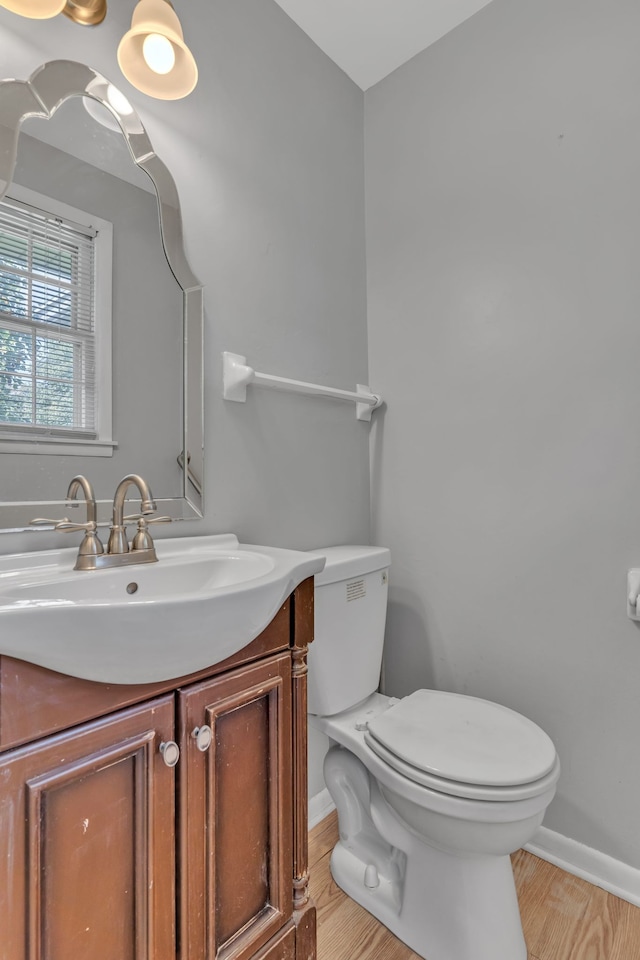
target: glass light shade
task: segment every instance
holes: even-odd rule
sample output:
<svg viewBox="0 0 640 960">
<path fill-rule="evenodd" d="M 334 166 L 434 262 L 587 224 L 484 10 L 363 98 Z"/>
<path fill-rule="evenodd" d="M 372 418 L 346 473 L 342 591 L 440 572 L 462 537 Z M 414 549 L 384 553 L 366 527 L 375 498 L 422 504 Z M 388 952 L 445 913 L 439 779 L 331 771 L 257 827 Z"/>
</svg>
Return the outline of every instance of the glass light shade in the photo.
<svg viewBox="0 0 640 960">
<path fill-rule="evenodd" d="M 139 0 L 133 14 L 131 28 L 121 40 L 117 53 L 119 66 L 127 80 L 141 92 L 158 99 L 175 100 L 186 96 L 196 87 L 198 72 L 194 57 L 184 42 L 182 28 L 174 10 L 166 0 Z M 143 50 L 145 40 L 151 35 L 158 35 L 170 43 L 175 57 L 175 63 L 169 71 L 163 74 L 150 67 Z"/>
<path fill-rule="evenodd" d="M 12 12 L 28 18 L 37 19 L 48 19 L 56 16 L 62 11 L 66 4 L 66 0 L 0 0 L 0 5 Z"/>
</svg>

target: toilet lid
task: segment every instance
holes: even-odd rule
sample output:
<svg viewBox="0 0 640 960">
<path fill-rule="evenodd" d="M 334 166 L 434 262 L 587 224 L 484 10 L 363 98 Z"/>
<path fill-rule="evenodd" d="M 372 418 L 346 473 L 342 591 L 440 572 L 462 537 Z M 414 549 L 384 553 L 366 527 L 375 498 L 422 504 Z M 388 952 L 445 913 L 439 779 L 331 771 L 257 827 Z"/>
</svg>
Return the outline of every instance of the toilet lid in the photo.
<svg viewBox="0 0 640 960">
<path fill-rule="evenodd" d="M 374 749 L 376 740 L 389 752 L 416 768 L 446 780 L 490 786 L 508 786 L 529 783 L 545 776 L 556 764 L 556 752 L 552 741 L 535 723 L 508 708 L 486 700 L 440 691 L 420 690 L 395 703 L 368 723 L 369 743 Z"/>
</svg>

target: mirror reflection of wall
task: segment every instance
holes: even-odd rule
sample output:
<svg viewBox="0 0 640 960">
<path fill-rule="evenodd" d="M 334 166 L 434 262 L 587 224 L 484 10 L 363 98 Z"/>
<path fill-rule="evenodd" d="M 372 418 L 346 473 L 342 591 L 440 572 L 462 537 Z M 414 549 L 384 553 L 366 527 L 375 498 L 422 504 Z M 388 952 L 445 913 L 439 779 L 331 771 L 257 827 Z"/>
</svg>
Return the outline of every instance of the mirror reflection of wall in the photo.
<svg viewBox="0 0 640 960">
<path fill-rule="evenodd" d="M 98 499 L 109 500 L 119 479 L 127 472 L 140 472 L 163 498 L 182 496 L 183 474 L 176 460 L 183 447 L 182 315 L 184 295 L 167 264 L 162 245 L 154 185 L 133 161 L 120 132 L 107 129 L 87 114 L 79 97 L 64 103 L 51 120 L 32 118 L 23 123 L 14 182 L 113 225 L 112 320 L 112 422 L 114 446 L 101 448 L 100 455 L 87 455 L 80 445 L 63 455 L 55 453 L 55 444 L 36 439 L 29 453 L 0 452 L 0 468 L 3 478 L 2 499 L 12 501 L 62 499 L 70 477 L 79 472 L 92 478 Z"/>
</svg>

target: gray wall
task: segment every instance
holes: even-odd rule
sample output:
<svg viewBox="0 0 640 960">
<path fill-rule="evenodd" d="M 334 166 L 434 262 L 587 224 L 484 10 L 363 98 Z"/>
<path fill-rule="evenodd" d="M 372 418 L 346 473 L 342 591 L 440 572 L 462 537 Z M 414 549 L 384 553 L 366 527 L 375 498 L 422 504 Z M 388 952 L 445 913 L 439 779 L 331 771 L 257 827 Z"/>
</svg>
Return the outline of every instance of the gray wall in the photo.
<svg viewBox="0 0 640 960">
<path fill-rule="evenodd" d="M 182 202 L 188 255 L 193 269 L 205 284 L 206 338 L 206 520 L 181 524 L 157 535 L 233 532 L 246 541 L 305 548 L 336 542 L 369 541 L 369 425 L 356 421 L 353 406 L 254 389 L 245 405 L 224 402 L 221 394 L 222 350 L 242 353 L 257 370 L 351 389 L 367 379 L 363 156 L 363 93 L 269 0 L 190 0 L 178 12 L 201 72 L 197 89 L 187 100 L 164 103 L 137 93 L 122 77 L 116 63 L 117 42 L 129 26 L 132 5 L 111 2 L 107 21 L 97 29 L 80 28 L 61 16 L 48 22 L 23 19 L 0 9 L 0 48 L 2 75 L 25 78 L 42 62 L 60 57 L 85 61 L 114 81 L 137 107 L 156 149 L 174 175 Z M 35 548 L 55 542 L 46 534 L 0 536 L 0 552 Z"/>
<path fill-rule="evenodd" d="M 638 731 L 640 727 L 640 632 L 625 616 L 626 570 L 640 563 L 640 442 L 638 438 L 640 330 L 640 5 L 634 0 L 495 0 L 481 12 L 365 94 L 365 147 L 370 377 L 389 403 L 372 445 L 372 492 L 375 540 L 392 548 L 391 604 L 386 657 L 386 689 L 399 695 L 425 684 L 494 699 L 532 716 L 555 738 L 564 770 L 546 826 L 640 868 Z"/>
</svg>

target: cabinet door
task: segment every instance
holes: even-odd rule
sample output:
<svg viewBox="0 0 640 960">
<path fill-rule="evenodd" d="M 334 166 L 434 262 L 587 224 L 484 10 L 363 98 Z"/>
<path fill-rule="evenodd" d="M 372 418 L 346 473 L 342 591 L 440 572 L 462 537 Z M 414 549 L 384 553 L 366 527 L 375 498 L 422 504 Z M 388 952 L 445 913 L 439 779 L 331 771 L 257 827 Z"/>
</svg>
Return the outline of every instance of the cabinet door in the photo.
<svg viewBox="0 0 640 960">
<path fill-rule="evenodd" d="M 0 957 L 7 960 L 175 960 L 174 856 L 175 836 L 174 771 L 166 766 L 159 752 L 159 742 L 172 739 L 174 726 L 174 698 L 168 695 L 141 706 L 0 755 Z"/>
<path fill-rule="evenodd" d="M 190 687 L 180 695 L 181 742 L 186 763 L 180 762 L 181 793 L 180 838 L 183 872 L 181 878 L 181 955 L 184 960 L 247 960 L 281 928 L 292 913 L 291 663 L 289 653 L 233 671 L 221 678 Z M 192 732 L 204 725 L 210 726 L 213 734 L 210 746 L 201 753 Z"/>
</svg>

